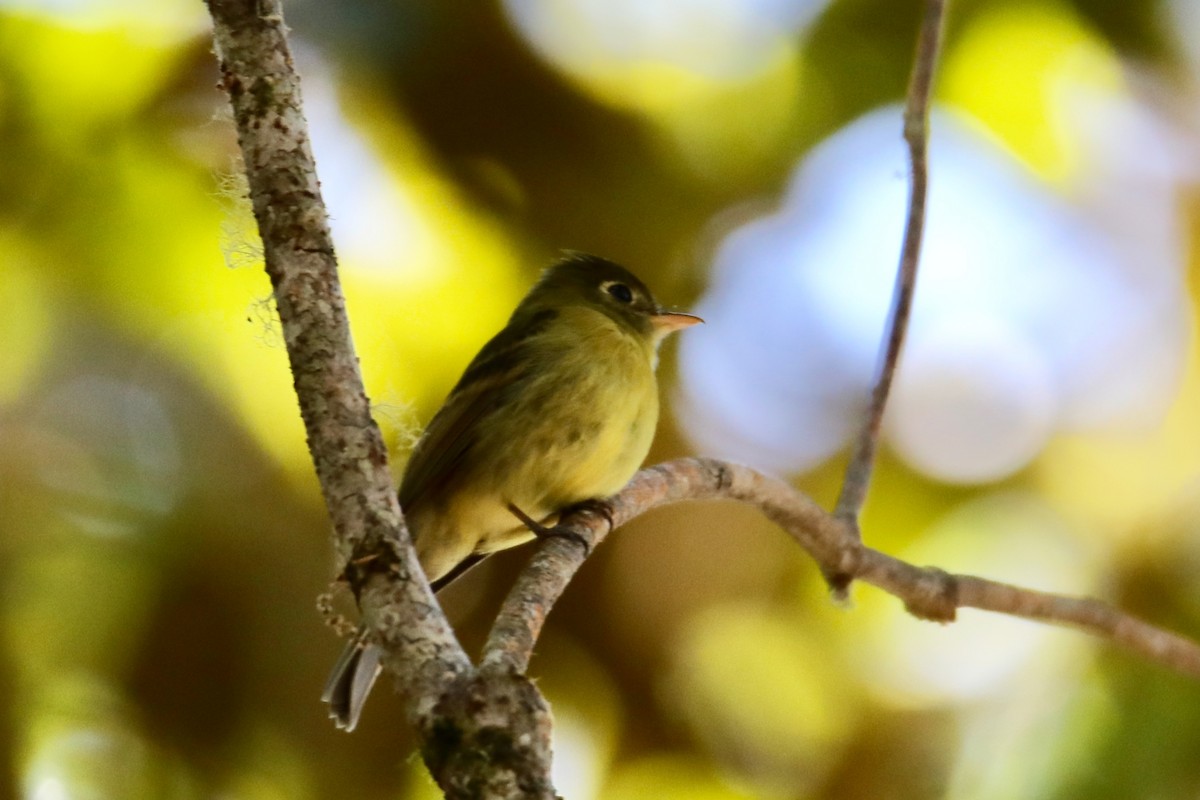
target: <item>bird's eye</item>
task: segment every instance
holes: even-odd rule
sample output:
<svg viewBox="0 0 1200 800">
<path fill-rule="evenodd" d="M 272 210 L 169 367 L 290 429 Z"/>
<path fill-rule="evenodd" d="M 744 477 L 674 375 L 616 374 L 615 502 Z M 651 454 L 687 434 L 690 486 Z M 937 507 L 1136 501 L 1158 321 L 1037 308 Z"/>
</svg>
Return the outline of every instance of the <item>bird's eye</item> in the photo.
<svg viewBox="0 0 1200 800">
<path fill-rule="evenodd" d="M 627 304 L 632 303 L 633 299 L 633 293 L 629 286 L 618 282 L 614 282 L 609 284 L 605 287 L 607 292 L 619 302 Z"/>
</svg>

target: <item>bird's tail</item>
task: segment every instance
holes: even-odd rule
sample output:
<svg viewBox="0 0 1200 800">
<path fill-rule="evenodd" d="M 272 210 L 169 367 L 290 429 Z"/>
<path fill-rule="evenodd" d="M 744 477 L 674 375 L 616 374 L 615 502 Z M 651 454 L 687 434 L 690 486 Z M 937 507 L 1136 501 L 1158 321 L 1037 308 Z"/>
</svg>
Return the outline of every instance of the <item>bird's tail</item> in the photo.
<svg viewBox="0 0 1200 800">
<path fill-rule="evenodd" d="M 378 646 L 368 643 L 365 629 L 361 628 L 345 648 L 332 670 L 321 697 L 322 701 L 329 705 L 329 714 L 338 728 L 349 732 L 354 730 L 358 722 L 364 703 L 380 672 L 382 651 Z"/>
<path fill-rule="evenodd" d="M 381 670 L 382 649 L 368 642 L 366 629 L 360 627 L 357 633 L 346 646 L 331 672 L 321 697 L 322 701 L 329 705 L 329 714 L 338 728 L 349 732 L 355 730 L 364 704 Z M 464 574 L 484 558 L 484 554 L 473 554 L 431 585 L 435 593 L 439 591 Z"/>
</svg>

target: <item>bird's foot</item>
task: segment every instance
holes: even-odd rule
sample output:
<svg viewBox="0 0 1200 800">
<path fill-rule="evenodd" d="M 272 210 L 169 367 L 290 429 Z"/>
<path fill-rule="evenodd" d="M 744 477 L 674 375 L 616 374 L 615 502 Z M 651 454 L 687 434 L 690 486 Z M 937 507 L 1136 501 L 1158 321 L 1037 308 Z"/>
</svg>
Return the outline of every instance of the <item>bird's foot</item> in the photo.
<svg viewBox="0 0 1200 800">
<path fill-rule="evenodd" d="M 565 518 L 576 512 L 590 513 L 605 520 L 608 525 L 608 531 L 611 532 L 615 526 L 612 507 L 606 498 L 590 498 L 571 505 L 563 510 L 560 515 L 560 519 Z"/>
<path fill-rule="evenodd" d="M 547 527 L 534 520 L 514 504 L 509 503 L 507 508 L 517 519 L 539 539 L 552 538 L 562 538 L 579 545 L 582 549 L 585 558 L 590 555 L 591 546 L 587 539 L 577 532 L 558 525 Z"/>
</svg>

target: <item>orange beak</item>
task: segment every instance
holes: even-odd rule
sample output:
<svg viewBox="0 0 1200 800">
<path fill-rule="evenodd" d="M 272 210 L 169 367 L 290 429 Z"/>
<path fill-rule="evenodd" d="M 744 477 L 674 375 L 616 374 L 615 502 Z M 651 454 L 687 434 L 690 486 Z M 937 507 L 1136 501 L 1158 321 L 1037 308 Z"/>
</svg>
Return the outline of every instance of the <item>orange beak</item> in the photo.
<svg viewBox="0 0 1200 800">
<path fill-rule="evenodd" d="M 702 318 L 691 314 L 679 312 L 661 312 L 654 315 L 651 319 L 655 329 L 662 334 L 667 334 L 705 322 Z"/>
</svg>

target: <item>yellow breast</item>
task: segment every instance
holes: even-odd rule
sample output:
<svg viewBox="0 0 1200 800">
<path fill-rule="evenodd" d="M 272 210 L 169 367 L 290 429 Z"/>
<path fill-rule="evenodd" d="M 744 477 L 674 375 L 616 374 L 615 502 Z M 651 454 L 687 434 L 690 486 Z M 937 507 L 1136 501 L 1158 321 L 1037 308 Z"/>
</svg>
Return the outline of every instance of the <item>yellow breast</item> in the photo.
<svg viewBox="0 0 1200 800">
<path fill-rule="evenodd" d="M 621 489 L 644 460 L 652 441 L 658 419 L 658 395 L 654 372 L 652 345 L 625 331 L 605 314 L 586 308 L 571 309 L 564 322 L 565 335 L 580 338 L 563 373 L 570 374 L 574 389 L 563 393 L 563 408 L 548 413 L 547 426 L 559 426 L 554 420 L 574 419 L 550 453 L 544 454 L 560 464 L 561 471 L 546 497 L 550 504 L 569 504 L 585 499 L 610 495 Z"/>
<path fill-rule="evenodd" d="M 558 511 L 579 501 L 612 495 L 621 489 L 645 459 L 654 435 L 658 414 L 658 395 L 654 372 L 654 345 L 624 330 L 606 314 L 584 307 L 563 309 L 555 323 L 544 331 L 537 350 L 546 360 L 531 367 L 518 392 L 494 413 L 522 420 L 520 425 L 489 424 L 472 449 L 472 463 L 488 467 L 464 476 L 453 497 L 422 519 L 416 544 L 427 573 L 436 576 L 474 552 L 489 553 L 527 541 L 532 536 L 507 509 L 511 502 L 535 520 L 553 523 Z"/>
</svg>

